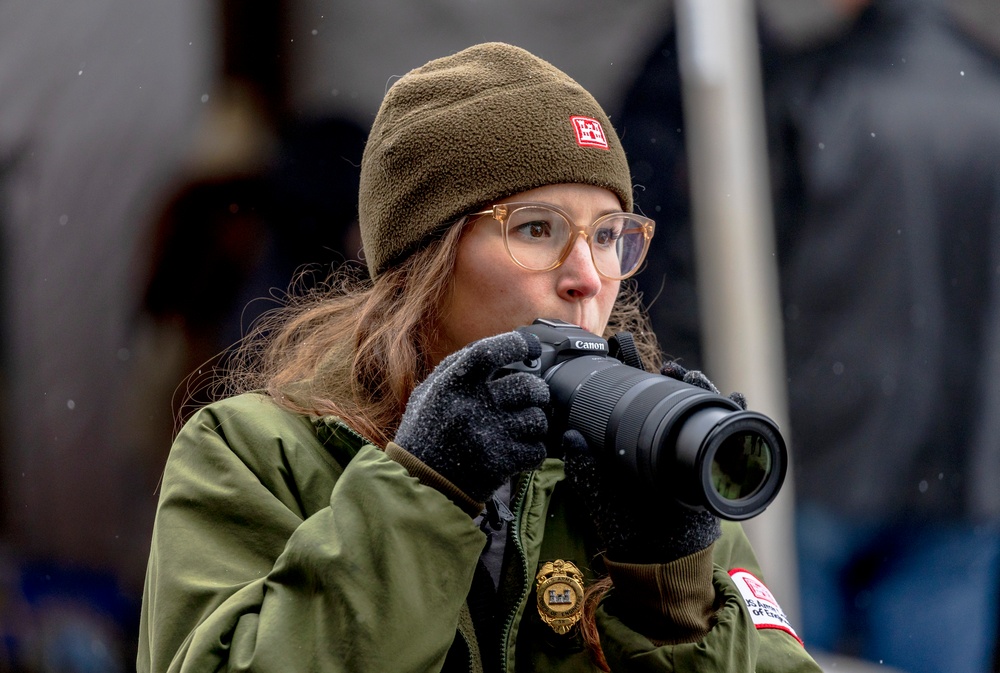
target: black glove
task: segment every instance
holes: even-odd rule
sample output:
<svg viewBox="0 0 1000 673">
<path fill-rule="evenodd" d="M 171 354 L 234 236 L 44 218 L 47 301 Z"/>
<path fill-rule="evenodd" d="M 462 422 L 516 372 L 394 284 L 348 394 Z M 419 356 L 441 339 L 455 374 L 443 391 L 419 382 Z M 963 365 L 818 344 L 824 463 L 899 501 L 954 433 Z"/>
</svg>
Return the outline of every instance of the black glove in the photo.
<svg viewBox="0 0 1000 673">
<path fill-rule="evenodd" d="M 662 366 L 660 373 L 663 375 L 701 388 L 716 394 L 721 394 L 717 387 L 700 371 L 696 370 L 688 370 L 675 361 L 669 361 Z M 728 397 L 739 406 L 743 410 L 747 410 L 747 404 L 745 396 L 739 392 L 732 392 Z"/>
<path fill-rule="evenodd" d="M 563 436 L 562 443 L 567 476 L 574 489 L 588 509 L 598 535 L 605 546 L 609 558 L 620 563 L 667 563 L 706 548 L 721 535 L 720 520 L 706 511 L 694 511 L 666 497 L 645 497 L 613 470 L 606 469 L 605 461 L 592 452 L 585 438 L 577 430 L 569 430 Z"/>
<path fill-rule="evenodd" d="M 506 481 L 519 472 L 536 467 L 546 456 L 545 441 L 548 425 L 543 408 L 549 401 L 549 386 L 539 377 L 523 371 L 493 378 L 498 369 L 521 360 L 538 358 L 542 350 L 536 336 L 517 332 L 510 332 L 477 341 L 446 357 L 413 392 L 409 400 L 394 441 L 476 501 L 484 502 Z"/>
</svg>

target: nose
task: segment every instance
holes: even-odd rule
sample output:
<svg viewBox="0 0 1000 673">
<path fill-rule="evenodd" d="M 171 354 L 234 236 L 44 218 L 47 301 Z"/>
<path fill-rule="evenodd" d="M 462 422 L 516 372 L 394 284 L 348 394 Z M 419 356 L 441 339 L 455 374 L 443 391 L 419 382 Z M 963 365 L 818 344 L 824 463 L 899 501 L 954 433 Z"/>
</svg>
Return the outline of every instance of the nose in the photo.
<svg viewBox="0 0 1000 673">
<path fill-rule="evenodd" d="M 596 296 L 602 288 L 603 279 L 599 274 L 594 263 L 588 240 L 584 235 L 579 234 L 567 258 L 559 268 L 561 272 L 558 284 L 558 294 L 564 299 L 571 301 L 578 301 Z"/>
</svg>

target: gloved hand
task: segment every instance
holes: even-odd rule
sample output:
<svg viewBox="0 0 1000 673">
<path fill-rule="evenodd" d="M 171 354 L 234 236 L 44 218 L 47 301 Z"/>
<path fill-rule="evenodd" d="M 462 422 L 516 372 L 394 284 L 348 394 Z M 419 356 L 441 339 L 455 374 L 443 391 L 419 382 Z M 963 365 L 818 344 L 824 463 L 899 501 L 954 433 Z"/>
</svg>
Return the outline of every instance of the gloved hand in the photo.
<svg viewBox="0 0 1000 673">
<path fill-rule="evenodd" d="M 523 371 L 494 378 L 495 371 L 507 365 L 540 356 L 541 348 L 536 336 L 514 331 L 479 340 L 446 357 L 411 394 L 394 441 L 478 502 L 484 502 L 506 481 L 519 472 L 538 466 L 546 456 L 545 441 L 548 425 L 543 408 L 549 401 L 549 387 L 541 378 Z"/>
<path fill-rule="evenodd" d="M 716 394 L 721 394 L 717 387 L 699 370 L 688 370 L 675 361 L 668 361 L 662 367 L 660 373 L 665 376 L 699 387 Z M 743 410 L 747 410 L 747 404 L 745 396 L 739 392 L 732 392 L 728 397 L 739 406 Z"/>
<path fill-rule="evenodd" d="M 601 458 L 593 453 L 582 435 L 573 429 L 563 435 L 562 446 L 568 479 L 589 510 L 591 518 L 611 560 L 624 563 L 666 563 L 706 548 L 721 535 L 719 519 L 707 511 L 695 511 L 667 498 L 644 498 Z M 675 362 L 669 362 L 661 369 L 661 374 L 713 392 L 720 392 L 701 371 L 689 371 Z M 745 410 L 746 398 L 738 392 L 729 397 Z"/>
<path fill-rule="evenodd" d="M 591 450 L 582 434 L 575 430 L 567 430 L 562 439 L 566 474 L 574 489 L 588 509 L 598 535 L 605 546 L 609 559 L 622 563 L 667 563 L 706 548 L 722 534 L 718 518 L 706 511 L 694 511 L 668 498 L 645 498 Z"/>
</svg>

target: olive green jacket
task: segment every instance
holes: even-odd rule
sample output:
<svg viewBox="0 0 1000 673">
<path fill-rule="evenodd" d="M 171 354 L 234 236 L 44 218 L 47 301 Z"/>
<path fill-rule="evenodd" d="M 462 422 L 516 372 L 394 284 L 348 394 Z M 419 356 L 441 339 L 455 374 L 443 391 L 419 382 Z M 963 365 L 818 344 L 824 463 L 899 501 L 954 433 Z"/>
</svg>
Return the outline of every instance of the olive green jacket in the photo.
<svg viewBox="0 0 1000 673">
<path fill-rule="evenodd" d="M 308 418 L 283 410 L 263 395 L 247 394 L 210 405 L 197 413 L 179 433 L 166 464 L 153 533 L 143 600 L 137 671 L 341 671 L 355 673 L 428 673 L 446 668 L 481 672 L 484 661 L 507 672 L 596 671 L 576 628 L 561 636 L 541 621 L 535 603 L 535 575 L 542 563 L 556 559 L 572 560 L 590 577 L 593 554 L 584 548 L 584 518 L 560 484 L 564 476 L 562 462 L 553 458 L 519 481 L 512 500 L 514 514 L 499 591 L 504 613 L 501 651 L 479 652 L 466 600 L 486 537 L 469 515 L 438 490 L 423 485 L 400 464 L 332 418 Z M 753 553 L 739 526 L 726 523 L 722 538 L 713 545 L 715 602 L 708 631 L 695 642 L 670 645 L 641 636 L 642 612 L 614 602 L 617 584 L 596 613 L 603 651 L 613 671 L 777 673 L 820 670 L 795 638 L 782 630 L 757 628 L 727 571 L 739 567 L 761 576 Z M 671 574 L 691 558 L 655 568 L 648 590 L 655 600 L 671 595 Z"/>
</svg>

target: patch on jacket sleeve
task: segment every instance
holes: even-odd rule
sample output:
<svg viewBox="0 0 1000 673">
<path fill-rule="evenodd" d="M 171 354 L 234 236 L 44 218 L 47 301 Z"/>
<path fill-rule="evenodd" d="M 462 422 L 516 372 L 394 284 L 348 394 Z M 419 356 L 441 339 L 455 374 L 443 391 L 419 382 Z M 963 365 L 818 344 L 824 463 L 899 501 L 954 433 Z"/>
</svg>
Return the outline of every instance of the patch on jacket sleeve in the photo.
<svg viewBox="0 0 1000 673">
<path fill-rule="evenodd" d="M 771 592 L 762 582 L 747 570 L 738 568 L 729 571 L 730 576 L 745 602 L 753 622 L 757 629 L 778 629 L 788 633 L 801 643 L 803 643 L 792 627 L 787 617 Z"/>
</svg>

